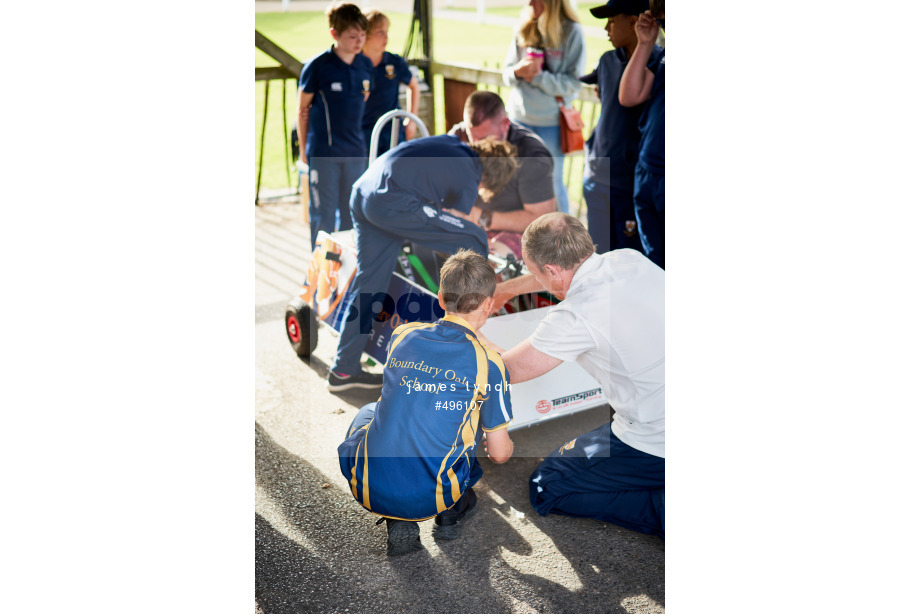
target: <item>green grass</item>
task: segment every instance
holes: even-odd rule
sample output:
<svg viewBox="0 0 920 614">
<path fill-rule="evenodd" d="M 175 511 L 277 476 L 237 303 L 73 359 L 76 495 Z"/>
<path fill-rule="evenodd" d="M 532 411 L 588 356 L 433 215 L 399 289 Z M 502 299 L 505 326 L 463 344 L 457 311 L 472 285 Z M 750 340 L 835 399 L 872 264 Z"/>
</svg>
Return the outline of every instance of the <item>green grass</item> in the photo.
<svg viewBox="0 0 920 614">
<path fill-rule="evenodd" d="M 513 30 L 504 26 L 479 25 L 454 20 L 434 19 L 433 24 L 434 58 L 440 62 L 500 68 L 510 45 Z M 289 134 L 297 112 L 296 81 L 288 80 L 286 84 L 286 121 L 282 116 L 282 83 L 275 80 L 269 83 L 268 107 L 261 186 L 263 190 L 297 186 L 296 171 L 291 170 L 290 159 L 284 144 L 284 133 Z M 325 15 L 320 12 L 292 12 L 288 13 L 259 13 L 255 15 L 256 28 L 276 44 L 303 61 L 325 50 L 332 44 Z M 411 16 L 394 13 L 388 15 L 391 20 L 389 50 L 402 55 Z M 258 169 L 259 150 L 265 101 L 265 82 L 255 82 L 255 173 Z M 582 158 L 576 157 L 568 160 L 566 170 L 573 211 L 581 198 Z M 432 134 L 444 134 L 443 80 L 435 75 L 434 94 L 435 126 L 428 126 Z M 610 49 L 609 41 L 586 38 L 587 54 L 586 71 L 590 71 L 603 53 Z M 273 66 L 278 63 L 256 48 L 255 67 Z M 488 13 L 516 17 L 520 12 L 519 7 L 491 8 Z M 584 8 L 585 23 L 602 22 L 592 18 Z M 500 88 L 499 95 L 507 96 L 507 88 Z M 589 113 L 584 111 L 584 120 L 589 123 Z"/>
<path fill-rule="evenodd" d="M 580 6 L 576 12 L 581 24 L 591 26 L 604 27 L 606 23 L 606 19 L 600 19 L 593 17 L 590 13 L 590 7 L 601 5 L 601 1 L 595 4 Z M 518 18 L 521 14 L 522 8 L 520 7 L 508 6 L 510 7 L 495 7 L 487 8 L 485 12 L 489 15 Z M 476 8 L 455 8 L 451 10 L 459 10 L 476 13 Z"/>
</svg>

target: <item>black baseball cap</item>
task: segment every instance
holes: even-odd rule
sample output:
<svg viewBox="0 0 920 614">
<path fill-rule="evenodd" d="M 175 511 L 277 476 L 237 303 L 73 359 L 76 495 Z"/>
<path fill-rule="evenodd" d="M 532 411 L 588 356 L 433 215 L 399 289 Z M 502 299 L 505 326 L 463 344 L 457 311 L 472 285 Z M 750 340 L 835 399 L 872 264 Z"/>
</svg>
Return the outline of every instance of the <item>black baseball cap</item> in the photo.
<svg viewBox="0 0 920 614">
<path fill-rule="evenodd" d="M 634 15 L 639 15 L 650 9 L 648 0 L 608 0 L 607 4 L 596 7 L 590 9 L 590 14 L 596 18 L 608 18 L 619 14 Z"/>
</svg>

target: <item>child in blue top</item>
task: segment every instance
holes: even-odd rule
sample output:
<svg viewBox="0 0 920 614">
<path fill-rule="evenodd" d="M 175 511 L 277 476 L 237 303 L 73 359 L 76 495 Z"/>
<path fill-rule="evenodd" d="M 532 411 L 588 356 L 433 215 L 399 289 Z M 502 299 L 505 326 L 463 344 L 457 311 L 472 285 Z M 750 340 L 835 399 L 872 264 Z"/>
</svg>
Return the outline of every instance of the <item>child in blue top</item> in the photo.
<svg viewBox="0 0 920 614">
<path fill-rule="evenodd" d="M 369 59 L 360 53 L 365 41 L 366 18 L 354 4 L 338 3 L 327 9 L 331 35 L 335 42 L 330 49 L 314 57 L 305 64 L 299 82 L 298 137 L 302 160 L 309 168 L 311 246 L 315 243 L 319 230 L 330 232 L 337 230 L 336 218 L 338 213 L 338 231 L 353 228 L 348 205 L 352 185 L 366 168 L 367 156 L 361 125 L 365 104 L 373 85 L 372 65 Z"/>
<path fill-rule="evenodd" d="M 665 55 L 661 54 L 657 63 L 649 63 L 659 31 L 664 29 L 664 0 L 650 0 L 650 10 L 641 15 L 635 26 L 638 44 L 622 76 L 619 91 L 619 103 L 626 107 L 635 106 L 648 101 L 639 121 L 641 136 L 635 174 L 634 204 L 642 246 L 646 256 L 661 267 L 665 267 L 664 237 L 665 221 L 665 155 L 664 146 L 665 136 Z"/>
<path fill-rule="evenodd" d="M 405 59 L 386 50 L 388 39 L 389 20 L 380 10 L 370 9 L 364 12 L 367 22 L 367 37 L 362 53 L 371 60 L 374 68 L 373 75 L 374 87 L 366 103 L 362 126 L 366 145 L 369 152 L 371 134 L 375 124 L 383 114 L 392 110 L 399 109 L 399 86 L 401 82 L 407 85 L 407 109 L 414 114 L 418 115 L 419 95 L 419 85 L 417 79 L 413 76 Z M 413 138 L 416 130 L 416 123 L 406 119 L 399 128 L 399 143 Z M 390 148 L 391 124 L 388 124 L 379 137 L 377 155 L 381 155 Z"/>
<path fill-rule="evenodd" d="M 618 94 L 621 77 L 638 43 L 635 27 L 640 15 L 650 8 L 648 0 L 608 0 L 607 4 L 589 9 L 593 16 L 607 19 L 606 30 L 614 49 L 602 55 L 594 72 L 579 79 L 583 82 L 596 85 L 601 103 L 600 116 L 595 129 L 586 143 L 583 192 L 587 208 L 588 230 L 600 254 L 614 249 L 629 248 L 643 251 L 638 234 L 634 203 L 634 179 L 640 139 L 639 120 L 645 106 L 624 107 L 619 103 Z M 655 65 L 664 52 L 660 47 L 654 46 L 648 64 Z"/>
<path fill-rule="evenodd" d="M 486 257 L 489 252 L 486 232 L 469 216 L 479 193 L 486 200 L 501 192 L 517 171 L 514 146 L 490 137 L 468 146 L 452 135 L 439 135 L 406 142 L 376 159 L 354 185 L 351 197 L 351 211 L 354 222 L 357 253 L 357 273 L 343 301 L 343 309 L 349 314 L 340 333 L 335 359 L 329 369 L 327 390 L 341 392 L 354 388 L 379 389 L 383 383 L 380 375 L 362 371 L 360 358 L 372 328 L 372 321 L 380 313 L 373 308 L 377 295 L 386 293 L 404 241 L 409 240 L 435 251 L 450 254 L 461 248 L 471 249 Z"/>
<path fill-rule="evenodd" d="M 439 539 L 459 539 L 461 524 L 476 512 L 476 496 L 472 487 L 484 473 L 476 458 L 476 447 L 484 434 L 487 452 L 492 462 L 505 463 L 514 450 L 506 429 L 512 419 L 509 378 L 500 355 L 484 346 L 475 335 L 492 312 L 496 275 L 486 258 L 470 250 L 458 250 L 442 267 L 438 301 L 447 314 L 435 323 L 416 322 L 397 327 L 391 337 L 380 400 L 362 408 L 355 417 L 345 441 L 338 448 L 340 468 L 356 500 L 368 510 L 387 519 L 388 555 L 400 555 L 422 548 L 417 521 L 435 517 L 433 536 Z"/>
</svg>

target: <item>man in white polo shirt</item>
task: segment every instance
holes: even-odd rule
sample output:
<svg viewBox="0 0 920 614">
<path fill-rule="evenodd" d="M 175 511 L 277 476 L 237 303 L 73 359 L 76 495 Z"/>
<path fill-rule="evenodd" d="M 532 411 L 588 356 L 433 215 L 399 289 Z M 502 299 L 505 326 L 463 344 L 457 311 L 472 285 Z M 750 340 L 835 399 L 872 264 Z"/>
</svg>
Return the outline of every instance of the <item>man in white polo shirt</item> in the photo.
<svg viewBox="0 0 920 614">
<path fill-rule="evenodd" d="M 600 383 L 604 394 L 614 411 L 612 421 L 567 443 L 547 456 L 530 477 L 530 501 L 540 516 L 550 513 L 593 518 L 664 538 L 664 450 L 665 414 L 664 391 L 664 271 L 635 249 L 621 249 L 598 255 L 586 228 L 574 217 L 561 213 L 548 213 L 530 224 L 522 238 L 524 261 L 531 274 L 498 285 L 495 295 L 497 306 L 513 296 L 545 289 L 563 301 L 550 310 L 531 336 L 510 350 L 500 350 L 512 384 L 539 377 L 565 361 L 576 361 Z"/>
</svg>

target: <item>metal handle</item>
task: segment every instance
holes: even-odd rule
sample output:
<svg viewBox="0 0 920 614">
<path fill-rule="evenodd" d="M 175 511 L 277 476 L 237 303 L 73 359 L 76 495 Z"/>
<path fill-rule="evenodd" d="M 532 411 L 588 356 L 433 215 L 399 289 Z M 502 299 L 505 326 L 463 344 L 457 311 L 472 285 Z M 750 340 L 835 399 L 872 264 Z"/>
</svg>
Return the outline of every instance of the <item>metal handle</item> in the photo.
<svg viewBox="0 0 920 614">
<path fill-rule="evenodd" d="M 428 131 L 424 123 L 417 115 L 405 110 L 397 109 L 388 112 L 381 116 L 376 123 L 372 132 L 370 141 L 369 164 L 374 162 L 378 148 L 379 138 L 384 126 L 389 122 L 398 118 L 407 117 L 414 121 L 419 126 L 422 138 L 430 136 Z M 391 135 L 391 147 L 395 145 L 398 138 L 398 126 L 394 126 Z"/>
</svg>

